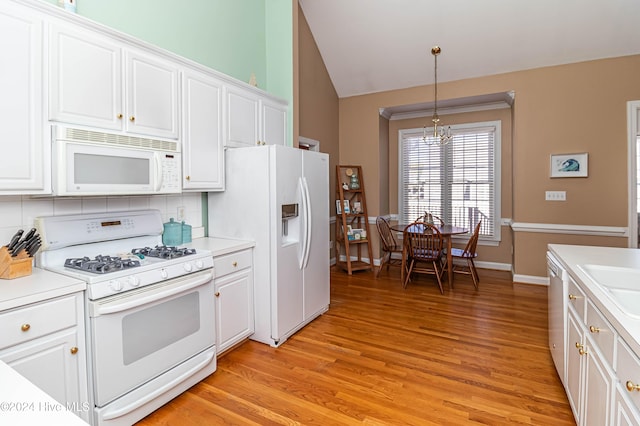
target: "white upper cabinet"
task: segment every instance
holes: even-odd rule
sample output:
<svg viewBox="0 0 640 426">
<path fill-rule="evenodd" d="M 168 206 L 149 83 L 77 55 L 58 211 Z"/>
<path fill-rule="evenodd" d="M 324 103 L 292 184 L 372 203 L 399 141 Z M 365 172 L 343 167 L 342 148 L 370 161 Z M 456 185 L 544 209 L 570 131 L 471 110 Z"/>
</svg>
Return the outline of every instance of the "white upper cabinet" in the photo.
<svg viewBox="0 0 640 426">
<path fill-rule="evenodd" d="M 232 85 L 228 85 L 226 91 L 226 123 L 225 146 L 230 147 L 242 147 L 271 144 L 286 145 L 286 120 L 287 108 L 286 103 L 277 101 L 255 91 Z"/>
<path fill-rule="evenodd" d="M 0 52 L 2 52 L 2 64 L 0 68 L 0 127 L 3 135 L 0 141 L 0 194 L 40 194 L 50 192 L 50 146 L 43 120 L 43 103 L 45 96 L 43 89 L 43 19 L 37 12 L 10 2 L 4 3 L 0 11 Z"/>
<path fill-rule="evenodd" d="M 219 191 L 224 189 L 224 157 L 222 127 L 222 98 L 223 86 L 222 82 L 210 76 L 200 72 L 185 69 L 183 73 L 183 135 L 182 139 L 183 147 L 183 190 L 210 191 Z"/>
<path fill-rule="evenodd" d="M 98 32 L 68 24 L 52 24 L 50 34 L 50 86 L 49 119 L 54 121 L 172 139 L 179 139 L 179 72 L 177 66 L 156 56 L 145 53 Z"/>
<path fill-rule="evenodd" d="M 177 139 L 179 135 L 179 72 L 178 67 L 171 63 L 141 52 L 129 50 L 126 55 L 127 61 L 126 84 L 127 113 L 125 122 L 127 132 Z"/>
<path fill-rule="evenodd" d="M 286 145 L 287 112 L 286 105 L 267 98 L 261 98 L 261 114 L 262 130 L 261 141 L 269 145 Z"/>
<path fill-rule="evenodd" d="M 239 147 L 254 146 L 259 144 L 259 98 L 255 93 L 240 87 L 231 86 L 227 86 L 226 91 L 226 136 L 225 145 L 229 147 Z"/>
</svg>

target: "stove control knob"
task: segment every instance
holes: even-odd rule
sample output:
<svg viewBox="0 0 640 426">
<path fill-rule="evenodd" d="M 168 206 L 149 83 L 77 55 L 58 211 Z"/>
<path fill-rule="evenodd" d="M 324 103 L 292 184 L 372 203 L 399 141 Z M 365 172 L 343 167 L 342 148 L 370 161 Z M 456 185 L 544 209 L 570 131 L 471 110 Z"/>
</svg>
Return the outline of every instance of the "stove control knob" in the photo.
<svg viewBox="0 0 640 426">
<path fill-rule="evenodd" d="M 204 266 L 204 262 L 201 260 L 196 260 L 195 265 L 197 269 L 202 269 Z"/>
<path fill-rule="evenodd" d="M 160 272 L 160 274 L 163 279 L 167 279 L 169 274 L 168 273 L 166 269 L 161 269 Z"/>
<path fill-rule="evenodd" d="M 109 288 L 113 291 L 118 292 L 122 291 L 123 287 L 122 283 L 121 282 L 117 280 L 114 280 L 109 282 Z"/>
<path fill-rule="evenodd" d="M 127 281 L 130 286 L 133 287 L 138 287 L 140 284 L 140 280 L 138 277 L 132 276 L 133 277 L 129 277 Z"/>
<path fill-rule="evenodd" d="M 192 267 L 191 263 L 184 263 L 183 266 L 185 271 L 187 272 L 191 272 L 193 268 Z"/>
</svg>

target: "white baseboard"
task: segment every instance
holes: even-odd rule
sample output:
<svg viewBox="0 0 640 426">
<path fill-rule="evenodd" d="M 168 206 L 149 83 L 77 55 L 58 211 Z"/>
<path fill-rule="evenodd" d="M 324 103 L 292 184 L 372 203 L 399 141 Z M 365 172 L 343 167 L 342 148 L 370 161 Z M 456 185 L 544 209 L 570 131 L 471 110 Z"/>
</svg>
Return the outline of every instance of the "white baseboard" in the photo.
<svg viewBox="0 0 640 426">
<path fill-rule="evenodd" d="M 528 275 L 514 274 L 512 278 L 513 282 L 529 284 L 532 284 L 548 286 L 549 284 L 549 277 L 532 276 Z"/>
</svg>

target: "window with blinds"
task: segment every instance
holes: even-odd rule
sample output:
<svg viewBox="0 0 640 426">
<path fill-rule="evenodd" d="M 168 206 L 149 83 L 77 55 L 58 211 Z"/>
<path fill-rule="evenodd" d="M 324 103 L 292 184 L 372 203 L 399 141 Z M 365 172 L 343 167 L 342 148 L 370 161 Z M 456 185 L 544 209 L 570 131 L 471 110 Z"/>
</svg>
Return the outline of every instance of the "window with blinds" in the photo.
<svg viewBox="0 0 640 426">
<path fill-rule="evenodd" d="M 425 143 L 423 129 L 405 129 L 400 131 L 399 140 L 399 221 L 403 223 L 413 222 L 427 211 L 440 217 L 447 223 L 472 230 L 478 221 L 482 220 L 480 235 L 482 239 L 499 241 L 500 237 L 500 135 L 500 121 L 451 126 L 453 137 L 449 144 L 441 146 L 433 140 L 433 130 L 426 129 L 427 139 Z"/>
</svg>

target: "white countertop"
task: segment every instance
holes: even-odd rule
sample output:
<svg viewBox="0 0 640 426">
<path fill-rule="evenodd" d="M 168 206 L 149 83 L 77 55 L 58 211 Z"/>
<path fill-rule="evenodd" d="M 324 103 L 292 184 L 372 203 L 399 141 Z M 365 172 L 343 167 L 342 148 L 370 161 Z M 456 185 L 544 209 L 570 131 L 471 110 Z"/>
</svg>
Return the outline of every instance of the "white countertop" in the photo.
<svg viewBox="0 0 640 426">
<path fill-rule="evenodd" d="M 240 250 L 250 248 L 255 246 L 255 242 L 253 241 L 222 238 L 210 237 L 201 238 L 195 239 L 190 243 L 185 246 L 197 249 L 199 248 L 211 251 L 214 257 L 220 256 Z"/>
<path fill-rule="evenodd" d="M 6 364 L 0 360 L 0 383 L 4 384 L 0 388 L 0 424 L 7 425 L 60 425 L 67 426 L 82 425 L 87 426 L 87 423 L 73 413 L 69 411 L 65 407 Z"/>
<path fill-rule="evenodd" d="M 76 292 L 85 290 L 86 286 L 85 282 L 77 279 L 54 273 L 34 267 L 31 275 L 10 280 L 0 279 L 0 312 L 6 310 L 29 304 L 38 302 Z"/>
<path fill-rule="evenodd" d="M 593 264 L 640 269 L 640 249 L 587 246 L 549 244 L 549 249 L 565 267 L 570 275 L 581 287 L 587 295 L 635 353 L 640 357 L 640 320 L 629 316 L 619 309 L 603 289 L 578 267 L 578 265 Z M 638 290 L 640 290 L 640 282 L 637 282 Z"/>
</svg>

